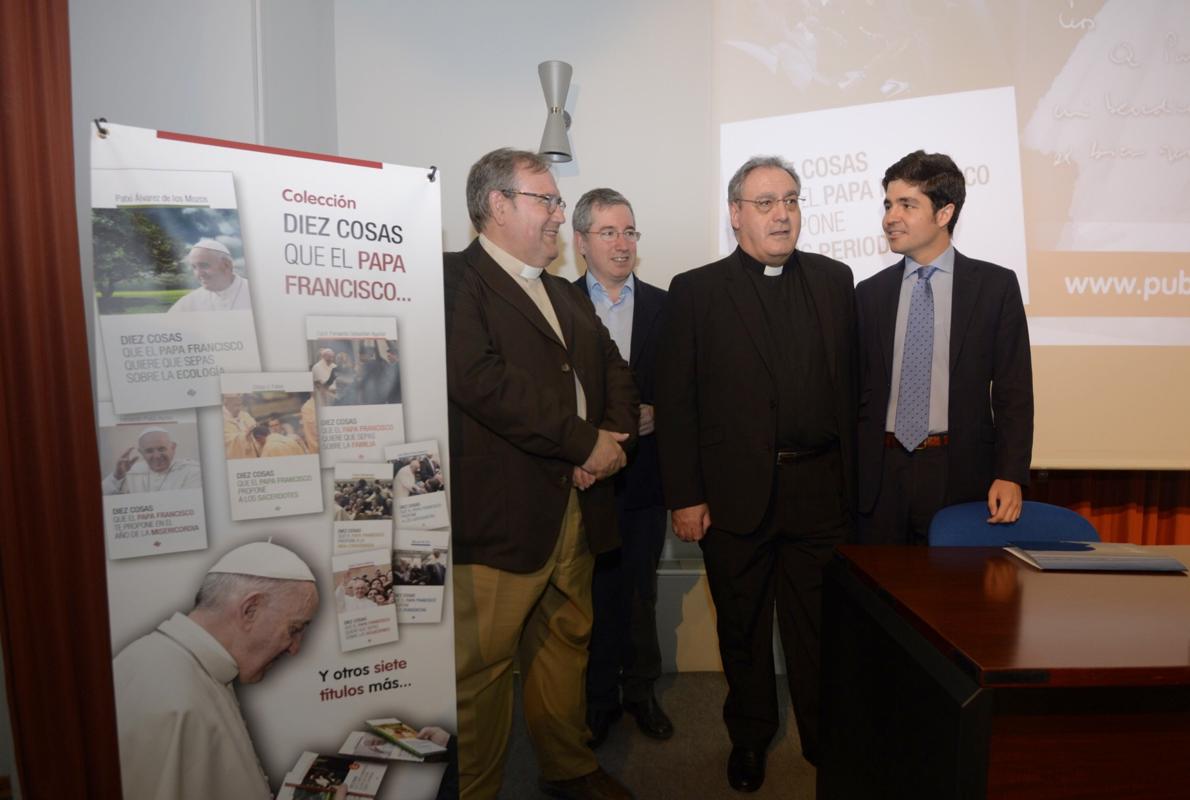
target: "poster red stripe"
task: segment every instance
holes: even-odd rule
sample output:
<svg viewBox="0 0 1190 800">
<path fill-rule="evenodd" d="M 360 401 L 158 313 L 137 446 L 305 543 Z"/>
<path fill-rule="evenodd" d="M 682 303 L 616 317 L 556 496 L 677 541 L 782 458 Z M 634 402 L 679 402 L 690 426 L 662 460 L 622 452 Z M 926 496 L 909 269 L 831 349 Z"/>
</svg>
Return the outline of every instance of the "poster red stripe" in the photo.
<svg viewBox="0 0 1190 800">
<path fill-rule="evenodd" d="M 242 142 L 157 130 L 157 138 L 179 141 L 285 156 L 379 169 L 383 168 L 383 162 L 358 159 L 282 148 L 271 147 Z"/>
</svg>

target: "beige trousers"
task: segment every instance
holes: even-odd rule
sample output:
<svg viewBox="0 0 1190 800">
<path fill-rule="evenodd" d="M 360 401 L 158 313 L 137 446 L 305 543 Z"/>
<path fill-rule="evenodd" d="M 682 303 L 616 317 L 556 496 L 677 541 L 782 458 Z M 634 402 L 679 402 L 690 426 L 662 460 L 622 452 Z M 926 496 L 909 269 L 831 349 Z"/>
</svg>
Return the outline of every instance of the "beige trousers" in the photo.
<svg viewBox="0 0 1190 800">
<path fill-rule="evenodd" d="M 454 566 L 455 648 L 458 707 L 458 745 L 461 800 L 495 799 L 500 789 L 512 721 L 514 659 L 519 659 L 523 688 L 525 721 L 544 780 L 563 780 L 589 774 L 599 765 L 586 743 L 591 736 L 586 724 L 585 677 L 588 644 L 592 622 L 591 591 L 593 560 L 582 524 L 576 490 L 572 490 L 553 555 L 540 570 L 525 574 L 508 572 L 481 565 Z"/>
</svg>

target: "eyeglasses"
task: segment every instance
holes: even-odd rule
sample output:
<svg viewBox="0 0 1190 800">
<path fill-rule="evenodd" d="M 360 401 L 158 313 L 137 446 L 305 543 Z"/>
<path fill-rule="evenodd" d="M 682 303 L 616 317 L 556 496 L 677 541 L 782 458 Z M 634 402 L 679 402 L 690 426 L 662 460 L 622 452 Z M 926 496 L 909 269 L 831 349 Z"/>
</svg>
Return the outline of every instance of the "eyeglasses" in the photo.
<svg viewBox="0 0 1190 800">
<path fill-rule="evenodd" d="M 556 210 L 561 209 L 565 210 L 567 206 L 566 202 L 558 195 L 553 195 L 528 192 L 510 189 L 502 189 L 501 192 L 507 196 L 520 195 L 532 197 L 537 199 L 541 202 L 546 205 L 549 213 L 553 214 Z"/>
<path fill-rule="evenodd" d="M 779 199 L 773 198 L 764 198 L 756 200 L 752 200 L 741 198 L 737 198 L 737 202 L 745 202 L 753 204 L 760 214 L 767 214 L 774 208 L 777 203 L 781 203 L 787 211 L 791 212 L 798 209 L 801 198 L 798 196 L 790 196 Z"/>
<path fill-rule="evenodd" d="M 618 231 L 612 228 L 607 228 L 596 231 L 594 230 L 585 231 L 584 233 L 597 236 L 602 242 L 610 243 L 616 240 L 619 236 L 623 236 L 626 241 L 635 242 L 639 241 L 642 235 L 640 231 L 633 229 L 629 229 L 622 231 Z"/>
</svg>

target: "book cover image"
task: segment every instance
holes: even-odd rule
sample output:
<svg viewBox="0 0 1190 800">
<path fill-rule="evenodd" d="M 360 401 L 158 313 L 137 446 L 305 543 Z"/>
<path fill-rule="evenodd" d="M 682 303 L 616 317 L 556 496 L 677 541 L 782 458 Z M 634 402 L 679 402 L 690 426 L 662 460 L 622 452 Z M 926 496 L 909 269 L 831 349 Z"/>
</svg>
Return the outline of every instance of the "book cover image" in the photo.
<svg viewBox="0 0 1190 800">
<path fill-rule="evenodd" d="M 373 733 L 358 731 L 354 731 L 349 734 L 340 749 L 340 754 L 367 758 L 399 761 L 422 762 L 424 758 L 387 740 Z"/>
<path fill-rule="evenodd" d="M 244 520 L 322 512 L 323 502 L 317 438 L 310 435 L 314 412 L 310 376 L 305 373 L 245 373 L 222 375 L 224 442 L 232 520 Z"/>
<path fill-rule="evenodd" d="M 402 405 L 401 369 L 396 318 L 308 317 L 306 321 L 307 335 L 307 359 L 314 387 L 322 444 L 322 464 L 328 467 L 341 462 L 374 462 L 384 460 L 384 446 L 405 441 Z"/>
<path fill-rule="evenodd" d="M 390 550 L 374 550 L 347 553 L 333 557 L 334 591 L 341 651 L 347 652 L 399 640 Z"/>
<path fill-rule="evenodd" d="M 422 758 L 428 758 L 446 753 L 448 749 L 427 739 L 418 738 L 418 731 L 406 723 L 395 717 L 371 719 L 365 721 L 370 730 L 392 743 Z"/>
<path fill-rule="evenodd" d="M 224 372 L 258 371 L 261 367 L 252 309 L 250 277 L 245 260 L 233 178 L 230 172 L 132 169 L 92 169 L 92 207 L 93 275 L 98 323 L 114 408 L 119 414 L 218 405 L 220 375 Z"/>
<path fill-rule="evenodd" d="M 441 621 L 449 563 L 449 530 L 433 531 L 399 531 L 395 535 L 396 547 L 393 553 L 393 573 L 399 621 L 403 624 L 416 624 L 437 623 Z"/>
<path fill-rule="evenodd" d="M 398 530 L 437 529 L 449 526 L 449 504 L 437 441 L 423 441 L 387 447 L 384 457 L 394 465 L 394 492 L 396 499 L 396 526 Z"/>
<path fill-rule="evenodd" d="M 98 406 L 99 444 L 101 458 L 104 525 L 109 559 L 120 559 L 206 549 L 207 538 L 196 414 L 190 410 L 117 416 L 110 402 L 100 402 Z"/>
<path fill-rule="evenodd" d="M 334 554 L 365 550 L 392 550 L 394 500 L 393 496 L 392 465 L 386 462 L 372 464 L 339 463 L 335 467 L 332 505 L 333 519 Z"/>
<path fill-rule="evenodd" d="M 401 631 L 391 574 L 396 506 L 385 448 L 410 438 L 436 440 L 449 478 L 440 177 L 429 181 L 427 168 L 214 139 L 198 131 L 168 131 L 111 124 L 105 137 L 90 125 L 92 164 L 99 171 L 141 171 L 130 191 L 109 185 L 109 200 L 95 202 L 95 226 L 114 224 L 94 235 L 111 287 L 96 273 L 90 348 L 95 400 L 112 402 L 112 414 L 177 431 L 175 459 L 202 463 L 194 510 L 205 513 L 205 540 L 185 543 L 194 550 L 153 557 L 190 534 L 176 531 L 157 546 L 146 537 L 144 558 L 102 551 L 113 657 L 179 612 L 188 613 L 212 565 L 240 545 L 268 539 L 290 549 L 314 573 L 319 600 L 298 652 L 286 651 L 259 682 L 234 689 L 256 757 L 273 793 L 280 793 L 300 753 L 334 754 L 351 731 L 367 731 L 364 719 L 394 715 L 456 728 L 453 619 L 443 613 L 441 624 Z M 437 795 L 443 764 L 350 756 L 353 762 L 391 764 L 376 795 L 381 800 L 429 800 Z M 191 300 L 210 299 L 210 310 L 169 310 L 203 285 L 195 270 L 227 273 L 225 261 L 186 259 L 202 237 L 211 240 L 207 250 L 230 256 L 234 279 L 217 299 L 199 292 Z M 143 275 L 116 281 L 118 240 L 134 221 L 161 258 Z M 183 359 L 180 369 L 215 370 L 208 397 L 182 384 L 166 399 L 154 398 L 179 363 L 162 359 Z M 133 441 L 106 445 L 92 480 L 107 479 L 141 433 L 131 426 L 119 430 Z M 313 369 L 326 347 L 333 352 L 335 398 L 320 409 Z M 323 409 L 345 416 L 330 449 L 357 444 L 324 464 L 318 417 Z M 163 510 L 163 492 L 154 478 L 152 511 L 129 504 L 131 493 L 107 497 L 121 509 L 120 525 Z M 348 564 L 336 585 L 335 556 L 373 553 L 366 564 Z M 237 797 L 238 773 L 210 770 L 210 778 Z M 111 385 L 126 379 L 115 391 L 156 406 L 121 410 Z M 197 782 L 154 759 L 166 781 Z M 134 742 L 120 742 L 123 756 L 150 752 Z M 337 478 L 339 493 L 351 495 L 347 508 L 334 502 Z M 186 441 L 187 418 L 197 431 L 197 442 Z M 191 342 L 189 325 L 198 325 L 205 338 Z M 331 322 L 311 332 L 309 322 L 317 317 Z M 122 343 L 105 333 L 135 336 Z M 92 263 L 82 265 L 90 288 Z M 323 787 L 300 790 L 324 797 Z"/>
<path fill-rule="evenodd" d="M 305 750 L 301 755 L 294 767 L 285 777 L 282 789 L 277 799 L 286 798 L 293 800 L 322 800 L 332 798 L 337 787 L 346 786 L 348 797 L 360 797 L 371 798 L 376 796 L 387 769 L 387 764 L 359 760 L 337 755 L 323 755 Z"/>
</svg>

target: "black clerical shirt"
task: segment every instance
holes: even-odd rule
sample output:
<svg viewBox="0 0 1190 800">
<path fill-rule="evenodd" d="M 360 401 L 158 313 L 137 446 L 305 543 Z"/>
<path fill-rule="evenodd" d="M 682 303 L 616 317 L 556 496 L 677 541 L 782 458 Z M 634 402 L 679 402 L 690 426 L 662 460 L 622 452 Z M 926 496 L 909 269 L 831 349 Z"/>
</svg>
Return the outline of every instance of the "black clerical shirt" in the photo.
<svg viewBox="0 0 1190 800">
<path fill-rule="evenodd" d="M 838 440 L 837 424 L 830 402 L 831 395 L 825 348 L 821 339 L 817 313 L 796 250 L 787 261 L 780 276 L 764 276 L 764 265 L 739 248 L 738 255 L 760 299 L 774 359 L 777 396 L 777 448 L 797 450 L 815 449 L 828 446 Z"/>
</svg>

